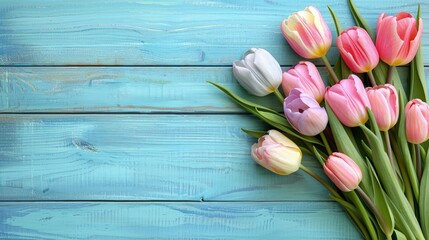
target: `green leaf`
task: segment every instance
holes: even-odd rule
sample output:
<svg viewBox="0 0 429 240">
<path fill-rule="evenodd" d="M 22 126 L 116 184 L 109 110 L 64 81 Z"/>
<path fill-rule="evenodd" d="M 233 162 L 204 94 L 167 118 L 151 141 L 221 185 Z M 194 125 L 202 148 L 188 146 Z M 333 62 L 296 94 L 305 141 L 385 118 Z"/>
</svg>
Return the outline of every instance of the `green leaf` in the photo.
<svg viewBox="0 0 429 240">
<path fill-rule="evenodd" d="M 249 109 L 247 108 L 256 108 L 263 109 L 263 110 L 275 113 L 278 113 L 274 110 L 266 107 L 249 101 L 236 95 L 226 88 L 221 85 L 214 82 L 208 81 L 211 84 L 215 86 L 229 96 L 236 102 L 247 110 Z"/>
<path fill-rule="evenodd" d="M 429 239 L 429 218 L 428 220 L 429 212 L 429 154 L 427 154 L 425 164 L 421 181 L 420 189 L 419 204 L 420 209 L 419 210 L 420 218 L 420 222 L 424 236 L 428 239 Z M 429 153 L 429 148 L 428 151 Z"/>
<path fill-rule="evenodd" d="M 396 139 L 399 146 L 402 154 L 402 158 L 397 158 L 404 161 L 399 165 L 404 165 L 416 200 L 419 198 L 419 186 L 417 178 L 416 171 L 414 170 L 412 158 L 410 154 L 410 150 L 407 141 L 405 137 L 406 136 L 405 127 L 405 112 L 404 114 L 405 105 L 403 95 L 403 91 L 398 91 L 399 107 L 400 112 L 398 122 L 396 128 L 398 137 Z"/>
<path fill-rule="evenodd" d="M 267 132 L 265 131 L 247 130 L 249 129 L 247 129 L 241 128 L 242 131 L 251 136 L 257 138 L 259 138 L 267 134 Z"/>
<path fill-rule="evenodd" d="M 333 69 L 336 75 L 341 79 L 343 79 L 348 78 L 348 77 L 352 72 L 347 66 L 341 56 L 339 56 L 337 61 L 334 66 Z M 342 27 L 340 22 L 334 11 L 328 6 L 328 8 L 330 12 L 334 22 L 336 29 L 337 33 L 337 37 L 342 31 Z M 332 85 L 335 83 L 334 82 L 330 75 L 328 78 L 330 84 Z"/>
<path fill-rule="evenodd" d="M 391 236 L 395 225 L 393 216 L 388 204 L 384 190 L 382 189 L 376 173 L 368 159 L 367 164 L 369 168 L 370 178 L 372 185 L 373 196 L 373 201 L 376 207 L 380 213 L 382 220 L 377 217 L 377 221 L 380 227 L 383 231 L 386 236 Z"/>
<path fill-rule="evenodd" d="M 393 150 L 395 154 L 394 155 L 396 158 L 398 174 L 399 175 L 401 176 L 401 187 L 404 192 L 405 195 L 412 208 L 414 209 L 414 197 L 413 192 L 409 178 L 407 172 L 405 165 L 404 154 L 403 154 L 398 141 L 396 138 L 396 134 L 389 134 L 391 139 L 391 145 Z"/>
<path fill-rule="evenodd" d="M 318 151 L 320 150 L 318 149 L 313 145 L 313 151 L 314 155 L 321 164 L 322 166 L 323 164 L 326 160 L 328 156 L 322 152 Z"/>
<path fill-rule="evenodd" d="M 406 236 L 401 232 L 400 231 L 395 229 L 394 232 L 393 236 L 392 236 L 393 238 L 391 239 L 402 240 L 407 240 Z"/>
<path fill-rule="evenodd" d="M 342 28 L 341 24 L 340 23 L 338 18 L 332 8 L 328 6 L 328 8 L 332 17 L 336 28 L 337 36 L 343 31 Z"/>
<path fill-rule="evenodd" d="M 357 9 L 352 0 L 349 0 L 349 8 L 357 26 L 364 28 L 368 33 L 371 37 L 374 42 L 375 38 L 375 37 L 373 32 L 366 20 L 365 20 Z"/>
<path fill-rule="evenodd" d="M 410 68 L 410 74 L 409 78 L 410 84 L 410 99 L 418 98 L 425 102 L 427 102 L 427 89 L 424 70 L 424 63 L 422 55 L 421 44 L 414 59 L 411 61 Z M 419 19 L 421 14 L 420 9 L 420 5 L 418 5 L 417 17 L 415 18 Z M 418 24 L 418 20 L 417 20 L 417 24 Z"/>
<path fill-rule="evenodd" d="M 294 129 L 293 128 L 290 124 L 286 118 L 283 114 L 276 113 L 270 112 L 272 111 L 267 111 L 263 109 L 256 108 L 255 110 L 266 118 L 273 122 L 280 124 L 290 129 Z"/>
<path fill-rule="evenodd" d="M 392 169 L 390 165 L 390 161 L 387 154 L 384 150 L 384 146 L 380 138 L 369 129 L 363 125 L 360 125 L 361 129 L 365 132 L 370 142 L 372 148 L 373 158 L 374 159 L 373 163 L 377 172 L 383 187 L 389 197 L 398 208 L 399 212 L 399 215 L 394 215 L 396 220 L 398 218 L 403 218 L 406 223 L 413 233 L 417 239 L 423 238 L 423 234 L 421 230 L 418 222 L 414 214 L 414 212 L 411 206 L 403 193 L 401 188 L 399 184 L 396 180 Z M 371 124 L 376 124 L 375 119 L 370 109 L 367 109 L 369 116 Z M 379 128 L 375 126 L 371 126 L 376 130 Z"/>
<path fill-rule="evenodd" d="M 390 198 L 386 198 L 387 201 L 391 210 L 392 210 L 393 216 L 400 216 L 396 218 L 395 219 L 395 231 L 398 230 L 400 230 L 403 235 L 405 235 L 405 239 L 416 239 L 414 236 L 414 234 L 410 228 L 409 228 L 407 223 L 406 223 L 405 219 L 401 217 L 401 213 L 399 209 L 398 209 Z M 409 238 L 406 237 L 409 236 Z"/>
<path fill-rule="evenodd" d="M 364 151 L 365 149 L 366 154 L 370 156 L 372 155 L 372 151 L 370 147 L 367 145 L 363 139 L 361 139 L 361 146 L 362 144 Z"/>
</svg>

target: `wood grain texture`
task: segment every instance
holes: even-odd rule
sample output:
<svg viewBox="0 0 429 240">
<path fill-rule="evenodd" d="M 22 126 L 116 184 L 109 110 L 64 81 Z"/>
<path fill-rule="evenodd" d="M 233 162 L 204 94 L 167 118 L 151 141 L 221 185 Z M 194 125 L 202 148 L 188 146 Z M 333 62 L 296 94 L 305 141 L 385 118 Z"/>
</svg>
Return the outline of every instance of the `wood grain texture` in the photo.
<svg viewBox="0 0 429 240">
<path fill-rule="evenodd" d="M 294 65 L 299 59 L 291 50 L 281 34 L 279 27 L 281 21 L 293 12 L 304 9 L 305 6 L 313 5 L 319 8 L 333 32 L 335 28 L 326 6 L 330 5 L 336 12 L 344 28 L 354 25 L 345 0 L 330 0 L 316 1 L 312 0 L 290 1 L 271 0 L 267 1 L 227 0 L 203 1 L 199 0 L 183 1 L 172 0 L 158 1 L 135 0 L 131 1 L 111 0 L 73 1 L 41 0 L 2 0 L 0 6 L 0 65 L 225 65 L 229 65 L 251 47 L 264 47 L 275 56 L 282 65 Z M 429 23 L 429 6 L 426 1 L 417 0 L 381 1 L 361 0 L 355 3 L 375 30 L 376 21 L 380 13 L 385 12 L 393 15 L 400 11 L 417 12 L 417 3 L 421 2 L 423 20 Z M 423 41 L 424 63 L 429 64 L 429 41 Z M 335 47 L 328 53 L 332 63 L 338 54 Z M 428 30 L 423 33 L 423 39 L 429 39 Z"/>
<path fill-rule="evenodd" d="M 1 0 L 0 8 L 0 239 L 290 239 L 356 239 L 360 236 L 339 205 L 330 200 L 325 189 L 301 171 L 289 176 L 278 176 L 262 168 L 251 160 L 249 150 L 255 139 L 246 136 L 239 128 L 268 129 L 265 125 L 245 113 L 223 94 L 205 81 L 210 80 L 223 84 L 242 95 L 247 96 L 231 76 L 231 63 L 252 47 L 266 47 L 286 68 L 301 59 L 293 53 L 280 33 L 279 26 L 282 19 L 308 5 L 314 5 L 320 9 L 330 27 L 334 30 L 326 5 L 333 7 L 345 28 L 354 25 L 345 0 L 259 1 L 235 0 L 171 0 L 159 1 L 137 0 L 128 1 L 118 0 L 67 1 L 47 0 Z M 418 0 L 380 1 L 360 0 L 355 3 L 373 28 L 380 12 L 395 14 L 400 11 L 416 12 Z M 423 31 L 423 52 L 425 65 L 429 65 L 429 32 Z M 306 156 L 303 163 L 322 175 L 319 163 Z M 424 21 L 429 22 L 429 3 L 421 3 Z M 338 55 L 335 43 L 328 56 L 332 64 Z M 261 99 L 264 104 L 272 106 L 274 99 Z"/>
<path fill-rule="evenodd" d="M 242 200 L 247 201 L 328 200 L 327 191 L 311 178 L 302 172 L 288 176 L 275 175 L 254 163 L 250 155 L 250 146 L 257 140 L 247 136 L 239 128 L 266 129 L 263 125 L 254 118 L 246 115 L 24 115 L 18 116 L 8 115 L 0 118 L 0 200 L 170 200 Z M 320 174 L 321 170 L 316 160 L 308 158 L 303 162 Z"/>
<path fill-rule="evenodd" d="M 349 221 L 338 204 L 329 202 L 281 203 L 87 203 L 0 203 L 0 238 L 5 239 L 104 239 L 212 239 L 253 239 L 257 240 L 264 239 L 319 239 L 359 239 L 360 235 Z"/>
<path fill-rule="evenodd" d="M 0 112 L 18 113 L 27 112 L 49 113 L 62 112 L 72 113 L 79 112 L 92 113 L 96 112 L 175 113 L 240 113 L 245 112 L 226 95 L 207 82 L 212 81 L 223 85 L 244 98 L 254 101 L 282 112 L 282 107 L 272 95 L 263 98 L 253 97 L 245 92 L 241 86 L 235 81 L 230 67 L 7 67 L 0 69 Z M 407 79 L 408 67 L 400 67 L 401 79 Z M 325 68 L 319 68 L 322 76 L 326 80 L 327 73 Z M 429 80 L 429 68 L 425 68 L 426 78 Z"/>
</svg>

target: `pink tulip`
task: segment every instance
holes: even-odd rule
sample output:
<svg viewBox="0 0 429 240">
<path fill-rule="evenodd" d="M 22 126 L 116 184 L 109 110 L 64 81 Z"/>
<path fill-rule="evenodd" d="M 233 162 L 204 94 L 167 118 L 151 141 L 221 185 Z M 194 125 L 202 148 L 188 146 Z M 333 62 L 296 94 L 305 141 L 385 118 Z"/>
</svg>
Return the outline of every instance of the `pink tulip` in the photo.
<svg viewBox="0 0 429 240">
<path fill-rule="evenodd" d="M 296 144 L 279 132 L 275 130 L 268 131 L 268 135 L 264 135 L 263 137 L 259 138 L 258 143 L 253 144 L 251 151 L 253 159 L 259 164 L 269 170 L 275 173 L 282 175 L 287 175 L 293 173 L 299 169 L 301 162 L 302 157 L 302 153 L 300 149 Z"/>
<path fill-rule="evenodd" d="M 313 63 L 306 61 L 301 61 L 296 65 L 292 67 L 286 72 L 283 73 L 282 86 L 285 94 L 289 95 L 291 90 L 296 88 L 300 88 L 304 92 L 313 97 L 316 101 L 320 103 L 323 99 L 325 92 L 325 86 L 323 81 L 316 67 Z"/>
<path fill-rule="evenodd" d="M 379 61 L 379 56 L 376 48 L 371 38 L 367 32 L 363 28 L 357 27 L 351 27 L 341 33 L 337 39 L 337 44 L 339 51 L 347 66 L 354 72 L 359 73 L 368 72 L 376 67 Z"/>
<path fill-rule="evenodd" d="M 368 119 L 368 116 L 366 108 L 370 108 L 369 100 L 364 88 L 363 84 L 360 78 L 353 74 L 347 79 L 342 80 L 326 90 L 325 97 L 327 102 L 338 119 L 345 125 L 349 127 L 355 127 L 365 123 Z"/>
<path fill-rule="evenodd" d="M 296 53 L 305 58 L 319 58 L 325 55 L 332 43 L 332 36 L 330 31 L 321 14 L 317 8 L 310 6 L 305 8 L 305 10 L 294 13 L 287 18 L 289 19 L 284 19 L 281 24 L 281 30 L 285 38 Z"/>
<path fill-rule="evenodd" d="M 352 191 L 357 188 L 359 184 L 362 179 L 362 173 L 359 167 L 351 158 L 344 154 L 338 152 L 334 152 L 329 156 L 327 160 L 323 166 L 324 171 L 329 178 L 340 190 L 344 192 L 348 192 Z"/>
<path fill-rule="evenodd" d="M 377 23 L 377 30 L 376 47 L 382 60 L 391 66 L 395 66 L 404 65 L 412 61 L 412 60 L 416 54 L 420 44 L 423 28 L 423 22 L 421 18 L 419 18 L 419 25 L 417 29 L 416 19 L 410 14 L 405 12 L 401 12 L 394 16 L 387 16 L 383 12 L 380 16 Z"/>
<path fill-rule="evenodd" d="M 384 84 L 386 85 L 381 85 L 370 88 L 366 88 L 367 93 L 371 107 L 371 109 L 373 112 L 378 126 L 381 131 L 386 131 L 393 127 L 396 123 L 398 119 L 399 115 L 399 108 L 398 95 L 396 90 L 394 86 L 390 84 Z"/>
<path fill-rule="evenodd" d="M 325 109 L 319 106 L 318 102 L 300 89 L 293 89 L 288 97 L 284 101 L 284 111 L 287 118 L 290 124 L 299 132 L 304 135 L 309 136 L 314 136 L 318 134 L 323 131 L 326 127 L 328 122 L 328 117 Z"/>
<path fill-rule="evenodd" d="M 406 131 L 406 136 L 407 140 L 411 143 L 418 144 L 422 143 L 429 139 L 429 108 L 428 104 L 424 102 L 419 99 L 413 99 L 407 103 L 405 109 Z"/>
</svg>

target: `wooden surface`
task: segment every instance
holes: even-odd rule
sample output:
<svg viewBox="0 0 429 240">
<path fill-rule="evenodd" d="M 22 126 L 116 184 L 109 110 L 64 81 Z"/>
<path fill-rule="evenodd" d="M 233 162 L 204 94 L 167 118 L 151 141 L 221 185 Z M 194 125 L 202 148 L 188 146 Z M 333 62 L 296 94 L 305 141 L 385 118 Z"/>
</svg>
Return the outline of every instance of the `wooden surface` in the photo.
<svg viewBox="0 0 429 240">
<path fill-rule="evenodd" d="M 249 147 L 256 141 L 242 132 L 239 128 L 268 129 L 264 124 L 241 110 L 238 106 L 206 81 L 214 81 L 224 85 L 243 96 L 247 96 L 232 77 L 230 64 L 251 47 L 263 47 L 270 51 L 286 69 L 300 59 L 289 49 L 278 28 L 282 19 L 308 5 L 313 5 L 319 8 L 333 32 L 333 24 L 326 7 L 330 5 L 336 12 L 345 28 L 353 24 L 345 0 L 259 1 L 202 1 L 95 0 L 83 1 L 32 0 L 2 0 L 0 4 L 0 239 L 346 239 L 357 239 L 361 237 L 338 204 L 329 199 L 327 191 L 302 172 L 287 176 L 278 176 L 256 165 L 250 158 Z M 418 1 L 362 0 L 355 3 L 373 28 L 380 12 L 394 14 L 400 11 L 416 12 Z M 429 64 L 429 32 L 425 29 L 422 41 L 425 65 Z M 306 156 L 303 162 L 318 173 L 322 173 L 317 161 Z M 421 4 L 424 22 L 429 23 L 429 3 L 425 0 Z M 270 106 L 275 106 L 275 98 L 268 97 L 263 99 L 249 98 Z M 332 63 L 338 55 L 334 45 L 328 55 Z M 400 68 L 401 74 L 406 78 L 407 68 Z M 429 67 L 425 76 L 429 80 Z"/>
</svg>

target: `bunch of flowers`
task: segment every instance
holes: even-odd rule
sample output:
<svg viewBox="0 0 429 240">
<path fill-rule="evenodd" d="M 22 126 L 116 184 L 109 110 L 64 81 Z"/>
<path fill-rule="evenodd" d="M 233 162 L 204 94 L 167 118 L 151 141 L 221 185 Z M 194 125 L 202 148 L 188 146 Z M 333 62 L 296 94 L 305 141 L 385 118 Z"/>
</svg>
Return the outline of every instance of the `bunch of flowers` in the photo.
<svg viewBox="0 0 429 240">
<path fill-rule="evenodd" d="M 252 95 L 264 96 L 273 92 L 283 106 L 283 113 L 239 97 L 219 84 L 212 83 L 248 111 L 273 127 L 268 131 L 242 130 L 259 140 L 251 147 L 251 155 L 257 163 L 277 174 L 286 175 L 302 170 L 309 174 L 326 187 L 333 199 L 342 205 L 365 239 L 429 239 L 429 140 L 429 110 L 420 45 L 423 28 L 423 23 L 418 9 L 416 18 L 403 11 L 394 16 L 380 15 L 374 34 L 353 3 L 349 0 L 350 9 L 357 25 L 343 31 L 334 12 L 329 7 L 338 35 L 336 42 L 340 56 L 333 69 L 325 56 L 332 45 L 332 35 L 319 10 L 311 6 L 293 14 L 281 22 L 281 30 L 288 43 L 297 54 L 306 59 L 322 59 L 329 73 L 327 88 L 315 65 L 309 61 L 302 61 L 284 72 L 274 57 L 265 49 L 253 48 L 245 53 L 243 59 L 233 62 L 233 73 L 238 82 Z M 336 188 L 300 163 L 304 152 L 320 162 L 326 175 Z M 410 90 L 405 91 L 396 68 L 408 64 L 410 73 L 407 84 Z M 283 94 L 279 89 L 281 84 Z"/>
</svg>

